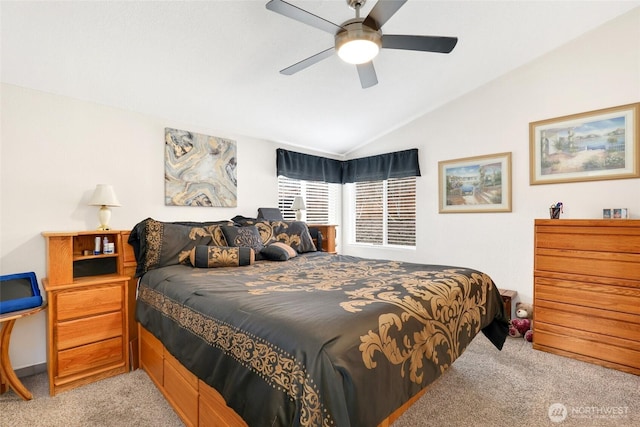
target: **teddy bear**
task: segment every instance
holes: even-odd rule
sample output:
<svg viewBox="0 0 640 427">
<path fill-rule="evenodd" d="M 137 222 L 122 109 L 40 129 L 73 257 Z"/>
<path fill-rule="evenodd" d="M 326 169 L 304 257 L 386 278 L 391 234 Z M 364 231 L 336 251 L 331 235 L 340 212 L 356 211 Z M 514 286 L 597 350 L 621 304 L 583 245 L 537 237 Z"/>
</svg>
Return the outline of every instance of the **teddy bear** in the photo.
<svg viewBox="0 0 640 427">
<path fill-rule="evenodd" d="M 509 328 L 509 335 L 513 337 L 519 337 L 523 336 L 527 342 L 532 342 L 533 338 L 533 333 L 532 329 L 533 325 L 533 305 L 521 302 L 517 302 L 515 309 L 516 318 L 511 320 Z"/>
</svg>

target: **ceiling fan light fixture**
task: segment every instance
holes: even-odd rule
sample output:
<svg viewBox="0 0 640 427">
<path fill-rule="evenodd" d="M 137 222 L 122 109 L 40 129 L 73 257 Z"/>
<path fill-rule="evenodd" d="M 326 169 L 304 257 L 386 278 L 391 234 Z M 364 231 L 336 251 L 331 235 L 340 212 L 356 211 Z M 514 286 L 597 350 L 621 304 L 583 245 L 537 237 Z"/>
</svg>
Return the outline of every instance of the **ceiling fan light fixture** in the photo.
<svg viewBox="0 0 640 427">
<path fill-rule="evenodd" d="M 379 32 L 365 26 L 363 26 L 361 22 L 357 22 L 346 25 L 346 30 L 339 33 L 335 36 L 335 48 L 340 58 L 344 61 L 351 64 L 362 64 L 370 61 L 377 56 L 381 47 L 382 36 Z"/>
</svg>

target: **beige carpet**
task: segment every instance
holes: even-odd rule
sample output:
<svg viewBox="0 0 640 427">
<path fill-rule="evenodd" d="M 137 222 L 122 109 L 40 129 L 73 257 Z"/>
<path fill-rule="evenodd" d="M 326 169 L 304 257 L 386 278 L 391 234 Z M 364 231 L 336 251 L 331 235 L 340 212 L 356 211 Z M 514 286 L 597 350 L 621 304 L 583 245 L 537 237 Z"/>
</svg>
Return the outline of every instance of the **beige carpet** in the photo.
<svg viewBox="0 0 640 427">
<path fill-rule="evenodd" d="M 622 427 L 640 426 L 640 377 L 601 367 L 533 350 L 530 344 L 521 339 L 508 339 L 502 352 L 495 350 L 484 336 L 479 335 L 465 352 L 422 398 L 395 423 L 393 427 L 442 426 L 490 426 L 494 427 L 589 426 Z M 183 426 L 181 422 L 143 371 L 139 370 L 118 376 L 50 397 L 46 373 L 23 378 L 23 382 L 34 394 L 33 401 L 23 402 L 12 391 L 0 396 L 0 426 L 5 427 L 141 426 Z M 549 407 L 555 404 L 556 413 L 555 423 L 549 418 Z"/>
</svg>

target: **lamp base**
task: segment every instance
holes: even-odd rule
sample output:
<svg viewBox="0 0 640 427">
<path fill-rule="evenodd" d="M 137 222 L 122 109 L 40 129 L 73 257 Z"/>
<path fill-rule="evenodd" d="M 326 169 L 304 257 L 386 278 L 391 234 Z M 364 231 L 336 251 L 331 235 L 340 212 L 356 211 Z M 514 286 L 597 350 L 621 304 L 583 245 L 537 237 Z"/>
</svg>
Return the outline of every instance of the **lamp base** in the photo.
<svg viewBox="0 0 640 427">
<path fill-rule="evenodd" d="M 109 207 L 105 205 L 102 205 L 98 212 L 98 217 L 100 225 L 97 230 L 110 230 L 110 228 L 108 224 L 111 216 L 111 212 Z"/>
<path fill-rule="evenodd" d="M 296 210 L 296 221 L 301 221 L 302 219 L 302 215 L 301 210 Z"/>
</svg>

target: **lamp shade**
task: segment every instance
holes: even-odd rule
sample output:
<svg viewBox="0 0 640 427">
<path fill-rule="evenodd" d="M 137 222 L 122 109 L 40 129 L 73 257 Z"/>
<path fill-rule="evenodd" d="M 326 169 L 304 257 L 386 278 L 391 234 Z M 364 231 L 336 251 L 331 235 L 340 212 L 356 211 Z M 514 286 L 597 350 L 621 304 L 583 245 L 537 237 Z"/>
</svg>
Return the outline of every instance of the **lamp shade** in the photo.
<svg viewBox="0 0 640 427">
<path fill-rule="evenodd" d="M 304 199 L 300 196 L 296 196 L 291 206 L 292 210 L 305 210 L 306 208 L 304 201 Z"/>
<path fill-rule="evenodd" d="M 111 185 L 103 184 L 98 184 L 89 202 L 89 205 L 96 206 L 121 206 L 117 198 L 114 190 Z"/>
</svg>

